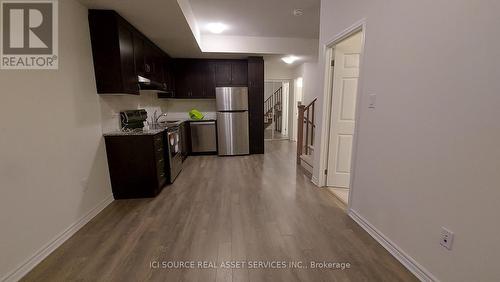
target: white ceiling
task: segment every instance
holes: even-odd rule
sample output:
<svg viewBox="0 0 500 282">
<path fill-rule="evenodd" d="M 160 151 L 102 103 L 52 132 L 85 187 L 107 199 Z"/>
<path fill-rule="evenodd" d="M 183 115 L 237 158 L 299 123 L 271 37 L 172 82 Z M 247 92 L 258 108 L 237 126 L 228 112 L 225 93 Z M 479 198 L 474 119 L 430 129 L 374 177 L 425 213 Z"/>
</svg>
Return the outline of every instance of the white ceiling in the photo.
<svg viewBox="0 0 500 282">
<path fill-rule="evenodd" d="M 206 24 L 212 22 L 220 22 L 229 26 L 229 29 L 222 34 L 226 35 L 247 36 L 272 37 L 319 38 L 320 0 L 189 0 L 192 10 L 200 28 L 200 32 L 203 34 L 209 33 L 206 28 Z M 293 9 L 300 8 L 305 13 L 301 16 L 293 16 Z"/>
<path fill-rule="evenodd" d="M 320 0 L 78 0 L 88 8 L 101 9 L 111 9 L 116 11 L 161 48 L 173 57 L 210 58 L 232 57 L 236 58 L 251 55 L 297 55 L 303 59 L 296 64 L 316 58 L 318 49 L 319 17 L 319 10 Z M 222 22 L 230 26 L 229 30 L 216 36 L 206 33 L 205 23 L 211 21 Z M 304 15 L 300 17 L 294 17 L 292 13 L 294 8 L 304 9 Z"/>
</svg>

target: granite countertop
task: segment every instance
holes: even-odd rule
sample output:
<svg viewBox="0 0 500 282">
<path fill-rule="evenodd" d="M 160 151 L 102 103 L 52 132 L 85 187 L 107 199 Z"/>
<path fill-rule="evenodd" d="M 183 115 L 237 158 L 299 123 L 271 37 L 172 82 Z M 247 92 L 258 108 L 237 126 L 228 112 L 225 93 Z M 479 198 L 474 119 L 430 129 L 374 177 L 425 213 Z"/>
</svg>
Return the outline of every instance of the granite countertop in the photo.
<svg viewBox="0 0 500 282">
<path fill-rule="evenodd" d="M 102 135 L 104 136 L 128 136 L 147 135 L 155 135 L 164 131 L 166 129 L 164 128 L 160 128 L 156 129 L 146 129 L 138 130 L 126 131 L 122 131 L 116 130 L 118 131 L 109 132 Z"/>
<path fill-rule="evenodd" d="M 216 119 L 204 119 L 200 120 L 187 120 L 190 122 L 207 122 L 216 121 Z"/>
<path fill-rule="evenodd" d="M 118 130 L 102 134 L 104 135 L 102 136 L 127 136 L 150 135 L 155 135 L 162 132 L 168 128 L 169 127 L 178 126 L 185 122 L 216 121 L 215 119 L 204 119 L 200 120 L 182 119 L 174 119 L 172 120 L 165 120 L 164 123 L 168 123 L 168 125 L 166 124 L 160 126 L 160 127 L 152 129 L 140 129 L 136 130 L 122 131 Z"/>
<path fill-rule="evenodd" d="M 176 124 L 179 125 L 183 123 L 184 122 L 195 122 L 212 121 L 216 121 L 216 119 L 212 119 L 208 118 L 210 119 L 195 120 L 189 119 L 180 119 L 166 120 L 166 122 L 168 122 L 172 124 Z M 174 122 L 176 123 L 173 123 Z"/>
</svg>

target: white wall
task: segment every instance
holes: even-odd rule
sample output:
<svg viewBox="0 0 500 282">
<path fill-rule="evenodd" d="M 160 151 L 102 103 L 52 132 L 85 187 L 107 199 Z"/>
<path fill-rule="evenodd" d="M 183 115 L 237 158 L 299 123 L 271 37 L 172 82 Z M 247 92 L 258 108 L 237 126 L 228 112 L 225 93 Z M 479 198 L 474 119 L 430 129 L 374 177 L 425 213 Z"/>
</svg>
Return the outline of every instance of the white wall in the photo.
<svg viewBox="0 0 500 282">
<path fill-rule="evenodd" d="M 309 104 L 318 96 L 322 95 L 321 90 L 322 89 L 318 84 L 318 77 L 320 74 L 319 70 L 319 66 L 317 62 L 306 62 L 299 65 L 293 69 L 292 74 L 293 79 L 298 79 L 296 78 L 302 77 L 302 101 L 301 103 L 307 106 Z M 289 128 L 293 130 L 290 132 L 291 136 L 297 136 L 297 126 L 293 127 L 293 121 Z M 290 109 L 290 113 L 298 113 L 296 109 L 297 105 L 292 104 Z M 316 104 L 315 109 L 316 118 L 315 119 L 317 124 L 318 116 L 318 108 L 321 107 L 320 104 Z M 294 115 L 290 115 L 290 119 L 299 118 L 296 114 Z M 293 81 L 290 85 L 294 85 Z M 315 150 L 316 153 L 319 150 Z M 313 154 L 313 158 L 315 157 Z"/>
<path fill-rule="evenodd" d="M 303 103 L 307 105 L 315 98 L 322 95 L 322 87 L 323 86 L 319 85 L 318 78 L 320 75 L 319 66 L 317 62 L 307 62 L 300 65 L 293 71 L 293 75 L 294 79 L 299 77 L 303 77 Z"/>
<path fill-rule="evenodd" d="M 264 65 L 264 74 L 266 82 L 274 81 L 275 82 L 279 82 L 276 88 L 276 84 L 271 87 L 274 91 L 270 92 L 270 84 L 266 83 L 265 86 L 265 96 L 264 100 L 268 98 L 277 88 L 281 87 L 281 83 L 286 81 L 289 82 L 289 104 L 288 113 L 292 113 L 294 105 L 293 106 L 294 94 L 294 85 L 293 80 L 295 77 L 295 71 L 297 67 L 295 67 L 292 65 L 287 65 L 286 63 L 282 62 L 280 56 L 274 56 L 265 58 Z M 293 115 L 289 114 L 288 117 L 288 135 L 293 134 Z"/>
<path fill-rule="evenodd" d="M 275 91 L 282 87 L 282 82 L 274 81 L 266 81 L 264 85 L 264 100 L 267 100 L 271 95 L 275 93 Z"/>
<path fill-rule="evenodd" d="M 500 259 L 500 226 L 497 219 L 500 212 L 500 109 L 500 39 L 497 35 L 500 24 L 500 1 L 442 0 L 438 1 L 322 0 L 320 49 L 340 32 L 363 18 L 367 20 L 365 58 L 362 73 L 359 137 L 353 187 L 352 208 L 437 278 L 443 281 L 497 281 L 499 276 L 498 263 Z M 441 226 L 445 226 L 455 232 L 455 242 L 452 252 L 441 248 L 438 244 Z M 377 109 L 368 110 L 367 95 L 371 93 L 377 93 Z M 317 84 L 323 86 L 322 74 Z M 319 165 L 316 158 L 315 169 Z"/>
<path fill-rule="evenodd" d="M 92 62 L 87 16 L 87 10 L 77 1 L 59 1 L 59 39 L 60 45 L 59 70 L 40 70 L 34 71 L 0 70 L 1 100 L 0 109 L 0 185 L 1 189 L 0 204 L 0 278 L 17 268 L 63 231 L 111 196 L 111 192 L 105 152 L 101 129 L 101 119 Z"/>
<path fill-rule="evenodd" d="M 293 78 L 293 72 L 294 68 L 285 64 L 278 59 L 272 58 L 274 59 L 265 59 L 264 64 L 264 73 L 265 79 L 266 81 L 273 80 L 288 80 Z"/>
<path fill-rule="evenodd" d="M 294 54 L 309 59 L 317 56 L 318 44 L 318 39 L 301 38 L 279 37 L 238 36 L 206 34 L 202 34 L 200 47 L 203 52 L 222 53 L 265 54 Z"/>
</svg>

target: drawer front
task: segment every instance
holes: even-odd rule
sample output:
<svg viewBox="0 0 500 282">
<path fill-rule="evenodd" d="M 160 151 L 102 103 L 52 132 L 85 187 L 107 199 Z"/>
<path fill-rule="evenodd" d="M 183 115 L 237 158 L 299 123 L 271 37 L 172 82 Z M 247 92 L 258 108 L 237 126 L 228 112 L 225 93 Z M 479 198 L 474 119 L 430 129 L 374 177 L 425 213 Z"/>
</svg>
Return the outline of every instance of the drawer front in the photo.
<svg viewBox="0 0 500 282">
<path fill-rule="evenodd" d="M 161 188 L 166 184 L 167 180 L 167 175 L 165 169 L 164 161 L 160 162 L 157 162 L 157 177 L 159 185 L 159 188 Z"/>
<path fill-rule="evenodd" d="M 163 134 L 158 134 L 154 136 L 154 145 L 155 147 L 159 146 L 163 146 Z"/>
<path fill-rule="evenodd" d="M 154 137 L 154 145 L 153 147 L 156 158 L 157 161 L 164 157 L 165 153 L 164 152 L 164 147 L 163 134 L 160 134 Z"/>
</svg>

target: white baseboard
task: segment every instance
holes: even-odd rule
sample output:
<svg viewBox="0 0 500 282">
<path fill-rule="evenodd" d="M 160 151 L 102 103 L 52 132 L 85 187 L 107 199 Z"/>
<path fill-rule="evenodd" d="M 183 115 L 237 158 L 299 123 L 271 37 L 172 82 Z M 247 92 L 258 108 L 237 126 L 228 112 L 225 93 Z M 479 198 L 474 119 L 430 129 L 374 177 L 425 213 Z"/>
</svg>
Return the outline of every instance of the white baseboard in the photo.
<svg viewBox="0 0 500 282">
<path fill-rule="evenodd" d="M 65 230 L 59 234 L 52 240 L 40 249 L 31 257 L 12 271 L 4 276 L 0 281 L 9 282 L 19 281 L 23 277 L 37 265 L 79 230 L 113 201 L 113 196 L 112 194 L 107 197 L 94 208 L 86 214 L 71 225 Z"/>
<path fill-rule="evenodd" d="M 406 253 L 372 225 L 363 217 L 354 210 L 350 209 L 348 215 L 366 231 L 404 266 L 411 272 L 421 281 L 438 282 L 439 280 L 435 277 L 427 270 L 422 266 L 416 262 L 413 258 Z"/>
</svg>

